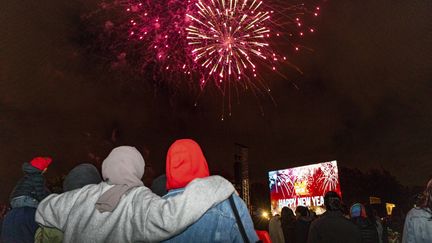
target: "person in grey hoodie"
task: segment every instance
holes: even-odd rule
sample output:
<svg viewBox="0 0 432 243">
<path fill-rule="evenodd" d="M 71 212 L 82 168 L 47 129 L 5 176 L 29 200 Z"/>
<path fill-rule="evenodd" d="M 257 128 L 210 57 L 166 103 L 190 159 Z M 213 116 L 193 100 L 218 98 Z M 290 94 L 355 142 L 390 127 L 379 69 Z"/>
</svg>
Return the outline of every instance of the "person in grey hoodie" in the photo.
<svg viewBox="0 0 432 243">
<path fill-rule="evenodd" d="M 181 232 L 201 217 L 210 208 L 228 198 L 234 191 L 232 184 L 218 175 L 192 181 L 181 195 L 163 199 L 151 192 L 149 188 L 144 186 L 141 179 L 144 173 L 144 160 L 140 153 L 134 147 L 122 146 L 114 149 L 102 163 L 102 176 L 105 181 L 95 185 L 90 185 L 83 188 L 71 191 L 58 195 L 54 194 L 49 196 L 39 204 L 36 214 L 36 221 L 41 225 L 60 229 L 64 234 L 63 242 L 155 242 L 167 239 Z"/>
</svg>

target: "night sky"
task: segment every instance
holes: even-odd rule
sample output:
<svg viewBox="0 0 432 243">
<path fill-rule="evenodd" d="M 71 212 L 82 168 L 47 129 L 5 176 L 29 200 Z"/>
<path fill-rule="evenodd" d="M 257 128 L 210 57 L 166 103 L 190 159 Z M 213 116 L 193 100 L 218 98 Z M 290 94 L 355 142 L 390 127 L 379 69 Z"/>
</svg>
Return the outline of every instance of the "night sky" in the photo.
<svg viewBox="0 0 432 243">
<path fill-rule="evenodd" d="M 78 1 L 25 1 L 5 0 L 0 3 L 0 182 L 0 201 L 6 200 L 14 184 L 22 174 L 20 168 L 22 163 L 37 155 L 51 155 L 55 160 L 48 173 L 48 177 L 64 174 L 77 163 L 92 160 L 92 152 L 103 159 L 115 143 L 137 146 L 143 152 L 155 175 L 162 173 L 165 162 L 164 157 L 168 147 L 175 139 L 187 137 L 194 138 L 201 144 L 212 172 L 232 175 L 234 146 L 235 141 L 249 146 L 250 175 L 253 181 L 265 181 L 268 170 L 278 169 L 322 161 L 337 160 L 342 165 L 363 170 L 384 167 L 406 185 L 423 185 L 432 173 L 432 1 L 423 0 L 397 1 L 386 0 L 342 1 L 331 0 L 322 6 L 318 30 L 313 37 L 304 39 L 313 52 L 301 52 L 291 60 L 305 73 L 301 75 L 292 70 L 289 80 L 274 77 L 269 80 L 277 106 L 267 99 L 262 99 L 263 116 L 256 99 L 249 94 L 241 94 L 239 105 L 233 104 L 232 116 L 224 121 L 220 120 L 222 102 L 220 96 L 215 92 L 204 97 L 197 108 L 193 106 L 196 95 L 181 89 L 174 97 L 162 88 L 156 92 L 147 85 L 145 76 L 139 82 L 120 72 L 111 72 L 98 62 L 88 56 L 79 40 L 80 32 L 79 17 L 87 7 Z M 113 129 L 118 131 L 114 143 L 111 138 Z"/>
</svg>

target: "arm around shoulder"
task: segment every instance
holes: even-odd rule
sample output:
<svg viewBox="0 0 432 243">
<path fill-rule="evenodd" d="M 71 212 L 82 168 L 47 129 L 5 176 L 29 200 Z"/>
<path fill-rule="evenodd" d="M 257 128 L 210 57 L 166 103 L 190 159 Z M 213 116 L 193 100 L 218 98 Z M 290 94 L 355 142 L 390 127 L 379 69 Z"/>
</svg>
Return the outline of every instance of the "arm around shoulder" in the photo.
<svg viewBox="0 0 432 243">
<path fill-rule="evenodd" d="M 74 202 L 74 195 L 75 191 L 65 193 L 61 194 L 52 194 L 47 197 L 42 201 L 39 204 L 36 212 L 35 219 L 38 224 L 49 227 L 53 227 L 59 229 L 63 231 L 66 221 L 68 215 Z"/>
<path fill-rule="evenodd" d="M 146 241 L 159 241 L 167 239 L 181 232 L 190 225 L 195 222 L 209 209 L 228 198 L 235 190 L 231 183 L 222 177 L 218 176 L 211 176 L 206 178 L 196 179 L 188 184 L 183 193 L 166 199 L 163 199 L 153 194 L 153 198 L 148 206 L 146 214 L 142 215 L 144 222 L 144 236 Z"/>
</svg>

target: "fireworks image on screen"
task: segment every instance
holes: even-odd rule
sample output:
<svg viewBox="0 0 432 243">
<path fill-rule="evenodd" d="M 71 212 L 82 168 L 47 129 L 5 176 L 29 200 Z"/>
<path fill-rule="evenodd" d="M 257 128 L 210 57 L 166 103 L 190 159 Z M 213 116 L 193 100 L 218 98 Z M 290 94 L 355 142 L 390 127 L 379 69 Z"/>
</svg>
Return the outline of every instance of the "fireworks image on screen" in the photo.
<svg viewBox="0 0 432 243">
<path fill-rule="evenodd" d="M 281 170 L 283 171 L 276 171 L 272 173 L 269 175 L 270 183 L 270 190 L 275 190 L 277 194 L 278 193 L 282 193 L 283 197 L 288 197 L 293 195 L 294 191 L 294 185 L 295 181 L 292 180 L 293 178 L 292 174 L 289 173 L 293 171 L 285 170 Z"/>
<path fill-rule="evenodd" d="M 270 195 L 272 204 L 272 213 L 280 212 L 282 206 L 287 205 L 285 200 L 293 200 L 290 205 L 295 207 L 298 198 L 322 197 L 329 191 L 334 191 L 340 195 L 341 195 L 341 190 L 339 182 L 337 162 L 335 161 L 314 164 L 287 169 L 272 171 L 269 172 Z M 309 203 L 312 201 L 308 199 Z"/>
<path fill-rule="evenodd" d="M 320 176 L 317 180 L 320 185 L 322 191 L 325 192 L 335 190 L 339 182 L 338 179 L 338 169 L 336 165 L 331 163 L 326 163 L 319 167 L 320 172 Z"/>
</svg>

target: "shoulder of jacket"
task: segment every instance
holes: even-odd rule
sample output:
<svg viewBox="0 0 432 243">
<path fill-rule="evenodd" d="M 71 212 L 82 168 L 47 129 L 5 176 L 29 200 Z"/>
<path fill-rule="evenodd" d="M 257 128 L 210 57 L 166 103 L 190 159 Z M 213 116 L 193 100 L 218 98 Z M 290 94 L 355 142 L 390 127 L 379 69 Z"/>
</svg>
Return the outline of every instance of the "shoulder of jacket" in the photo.
<svg viewBox="0 0 432 243">
<path fill-rule="evenodd" d="M 31 174 L 27 175 L 27 178 L 30 180 L 38 182 L 43 182 L 45 181 L 45 177 L 43 175 L 39 174 Z"/>
<path fill-rule="evenodd" d="M 134 207 L 135 203 L 139 203 L 142 204 L 143 202 L 148 203 L 155 199 L 157 199 L 160 197 L 155 194 L 152 193 L 151 190 L 144 186 L 139 186 L 141 187 L 137 187 L 133 188 L 127 192 L 124 196 L 124 200 L 125 199 L 131 203 L 132 207 Z"/>
</svg>

